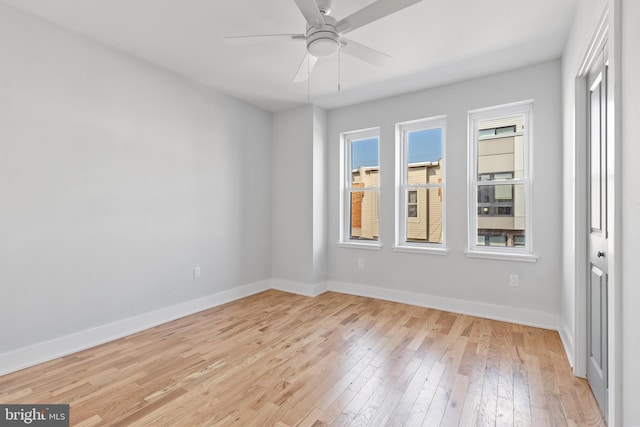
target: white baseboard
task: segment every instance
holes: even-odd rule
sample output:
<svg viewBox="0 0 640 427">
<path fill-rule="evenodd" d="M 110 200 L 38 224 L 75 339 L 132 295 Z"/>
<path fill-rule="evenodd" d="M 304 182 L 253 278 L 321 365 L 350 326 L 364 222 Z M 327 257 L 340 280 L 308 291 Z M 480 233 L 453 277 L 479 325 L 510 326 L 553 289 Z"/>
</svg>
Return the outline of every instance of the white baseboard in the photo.
<svg viewBox="0 0 640 427">
<path fill-rule="evenodd" d="M 573 370 L 575 375 L 575 364 L 574 357 L 575 359 L 573 334 L 571 334 L 565 323 L 562 321 L 558 330 L 560 337 L 562 343 L 570 365 Z"/>
<path fill-rule="evenodd" d="M 182 303 L 104 325 L 8 352 L 0 355 L 0 376 L 9 373 L 108 342 L 180 318 L 270 289 L 271 280 L 264 280 L 224 291 L 194 300 Z"/>
<path fill-rule="evenodd" d="M 502 321 L 554 330 L 558 330 L 559 322 L 559 316 L 556 314 L 507 306 L 496 305 L 444 297 L 409 292 L 352 283 L 333 281 L 328 281 L 327 286 L 328 290 L 343 293 L 414 305 Z"/>
<path fill-rule="evenodd" d="M 271 288 L 285 292 L 297 294 L 310 297 L 318 296 L 327 291 L 327 284 L 323 282 L 312 285 L 299 282 L 282 279 L 271 279 Z"/>
</svg>

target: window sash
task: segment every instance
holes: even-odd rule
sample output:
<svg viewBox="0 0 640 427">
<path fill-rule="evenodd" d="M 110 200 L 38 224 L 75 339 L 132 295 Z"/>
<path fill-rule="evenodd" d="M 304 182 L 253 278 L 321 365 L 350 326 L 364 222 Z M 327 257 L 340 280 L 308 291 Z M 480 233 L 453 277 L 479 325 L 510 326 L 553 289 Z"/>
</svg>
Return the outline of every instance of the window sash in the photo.
<svg viewBox="0 0 640 427">
<path fill-rule="evenodd" d="M 469 194 L 468 201 L 469 231 L 468 245 L 471 252 L 482 253 L 480 252 L 521 255 L 533 253 L 532 210 L 531 159 L 532 147 L 533 101 L 524 102 L 469 112 Z M 524 187 L 524 224 L 525 242 L 523 247 L 520 237 L 514 247 L 502 247 L 484 246 L 478 244 L 478 219 L 490 217 L 478 213 L 480 208 L 489 205 L 478 201 L 478 194 L 480 187 L 506 185 L 512 186 L 512 200 L 508 202 L 491 202 L 491 206 L 495 207 L 511 205 L 512 215 L 494 215 L 495 218 L 508 218 L 516 214 L 514 205 L 513 207 L 515 188 L 519 185 Z M 523 136 L 523 164 L 522 177 L 514 178 L 492 178 L 485 180 L 480 179 L 478 171 L 478 161 L 479 141 L 493 138 L 506 137 Z M 488 135 L 480 135 L 479 128 L 479 123 L 488 120 L 497 120 L 512 117 L 522 115 L 524 119 L 524 130 L 513 133 Z M 496 171 L 495 175 L 499 175 L 503 172 Z"/>
<path fill-rule="evenodd" d="M 446 250 L 446 124 L 446 116 L 439 116 L 433 118 L 417 120 L 411 122 L 397 123 L 396 128 L 396 247 Z M 409 183 L 409 163 L 408 159 L 409 151 L 409 137 L 410 133 L 441 128 L 442 133 L 441 140 L 441 182 L 433 183 Z M 409 223 L 415 221 L 416 217 L 409 217 L 409 203 L 408 195 L 409 191 L 427 190 L 439 189 L 442 195 L 441 210 L 441 242 L 419 242 L 409 239 L 407 229 Z M 419 200 L 416 202 L 416 212 L 420 214 Z"/>
<path fill-rule="evenodd" d="M 380 246 L 381 239 L 379 235 L 380 227 L 380 203 L 379 203 L 381 191 L 380 186 L 370 186 L 354 187 L 353 176 L 352 153 L 352 143 L 355 142 L 370 139 L 377 139 L 378 146 L 377 148 L 378 164 L 377 168 L 378 174 L 378 183 L 381 177 L 380 162 L 380 135 L 379 128 L 372 128 L 358 131 L 343 133 L 341 136 L 342 150 L 341 148 L 342 179 L 341 215 L 340 233 L 339 244 L 344 243 L 345 245 Z M 378 194 L 375 212 L 375 219 L 378 223 L 378 234 L 377 239 L 360 239 L 352 237 L 352 208 L 351 201 L 353 193 L 359 193 L 361 192 L 375 192 Z"/>
</svg>

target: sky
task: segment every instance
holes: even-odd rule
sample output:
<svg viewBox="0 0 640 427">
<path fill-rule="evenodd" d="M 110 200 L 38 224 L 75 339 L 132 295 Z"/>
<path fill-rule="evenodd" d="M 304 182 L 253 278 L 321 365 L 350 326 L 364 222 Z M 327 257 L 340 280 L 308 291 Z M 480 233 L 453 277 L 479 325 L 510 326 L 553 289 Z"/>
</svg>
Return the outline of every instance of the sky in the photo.
<svg viewBox="0 0 640 427">
<path fill-rule="evenodd" d="M 408 163 L 414 163 L 430 161 L 436 161 L 442 158 L 442 128 L 437 128 L 435 129 L 423 130 L 409 133 L 408 156 Z"/>
<path fill-rule="evenodd" d="M 408 163 L 414 163 L 439 160 L 442 156 L 442 128 L 423 130 L 409 133 L 408 148 Z M 351 145 L 352 161 L 352 169 L 356 169 L 360 166 L 379 166 L 379 161 L 378 138 L 372 138 L 361 140 L 353 141 Z"/>
</svg>

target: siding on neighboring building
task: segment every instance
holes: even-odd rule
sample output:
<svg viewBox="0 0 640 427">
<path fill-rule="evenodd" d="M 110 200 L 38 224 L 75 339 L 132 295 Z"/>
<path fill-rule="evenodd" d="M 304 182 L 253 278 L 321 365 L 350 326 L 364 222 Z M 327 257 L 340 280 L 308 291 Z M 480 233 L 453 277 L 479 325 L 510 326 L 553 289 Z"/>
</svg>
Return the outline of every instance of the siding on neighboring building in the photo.
<svg viewBox="0 0 640 427">
<path fill-rule="evenodd" d="M 407 237 L 409 241 L 432 242 L 438 243 L 442 241 L 442 190 L 437 188 L 417 189 L 417 216 L 407 218 Z M 351 198 L 351 237 L 358 239 L 379 239 L 378 201 L 379 197 L 379 191 L 353 191 Z M 423 163 L 409 164 L 408 184 L 429 184 L 442 182 L 442 171 L 439 162 L 427 162 Z M 352 171 L 352 188 L 379 187 L 379 169 L 375 167 L 361 167 Z"/>
<path fill-rule="evenodd" d="M 524 126 L 523 116 L 514 117 L 491 120 L 487 120 L 480 123 L 479 130 L 492 129 L 504 127 L 515 126 L 515 133 L 508 133 L 504 135 L 482 136 L 478 142 L 478 175 L 489 174 L 510 173 L 514 179 L 522 178 L 524 174 L 524 137 L 522 133 Z M 495 191 L 496 199 L 500 194 L 505 198 L 512 198 L 512 210 L 510 215 L 478 215 L 477 226 L 479 235 L 505 235 L 507 246 L 513 246 L 515 236 L 524 236 L 525 228 L 525 191 L 523 185 L 495 185 Z"/>
<path fill-rule="evenodd" d="M 406 236 L 408 241 L 438 243 L 442 243 L 442 189 L 438 188 L 431 188 L 429 189 L 423 189 L 409 190 L 417 192 L 417 217 L 407 217 L 407 225 Z M 427 184 L 442 183 L 442 169 L 439 162 L 426 162 L 424 163 L 416 163 L 408 165 L 408 173 L 407 182 L 409 185 L 416 184 Z M 409 203 L 409 197 L 407 197 L 407 203 Z"/>
<path fill-rule="evenodd" d="M 351 237 L 359 239 L 369 239 L 371 240 L 379 238 L 378 202 L 379 196 L 379 191 L 354 191 L 351 195 Z M 352 171 L 352 188 L 379 187 L 379 169 L 376 167 L 366 167 L 362 166 L 358 169 Z"/>
</svg>

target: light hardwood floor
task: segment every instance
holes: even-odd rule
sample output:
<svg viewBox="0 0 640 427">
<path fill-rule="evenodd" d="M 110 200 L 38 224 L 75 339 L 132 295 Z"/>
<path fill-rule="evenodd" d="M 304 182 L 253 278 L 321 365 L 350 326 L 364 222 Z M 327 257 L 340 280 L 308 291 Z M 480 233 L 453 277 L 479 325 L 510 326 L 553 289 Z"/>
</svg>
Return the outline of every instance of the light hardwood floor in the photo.
<svg viewBox="0 0 640 427">
<path fill-rule="evenodd" d="M 267 291 L 132 335 L 128 337 L 5 376 L 0 377 L 0 403 L 70 403 L 72 426 L 115 425 L 201 426 L 210 425 L 267 426 L 322 426 L 326 425 L 381 426 L 485 426 L 604 425 L 587 382 L 572 375 L 557 332 L 384 301 L 334 293 L 309 298 L 276 291 Z"/>
</svg>

